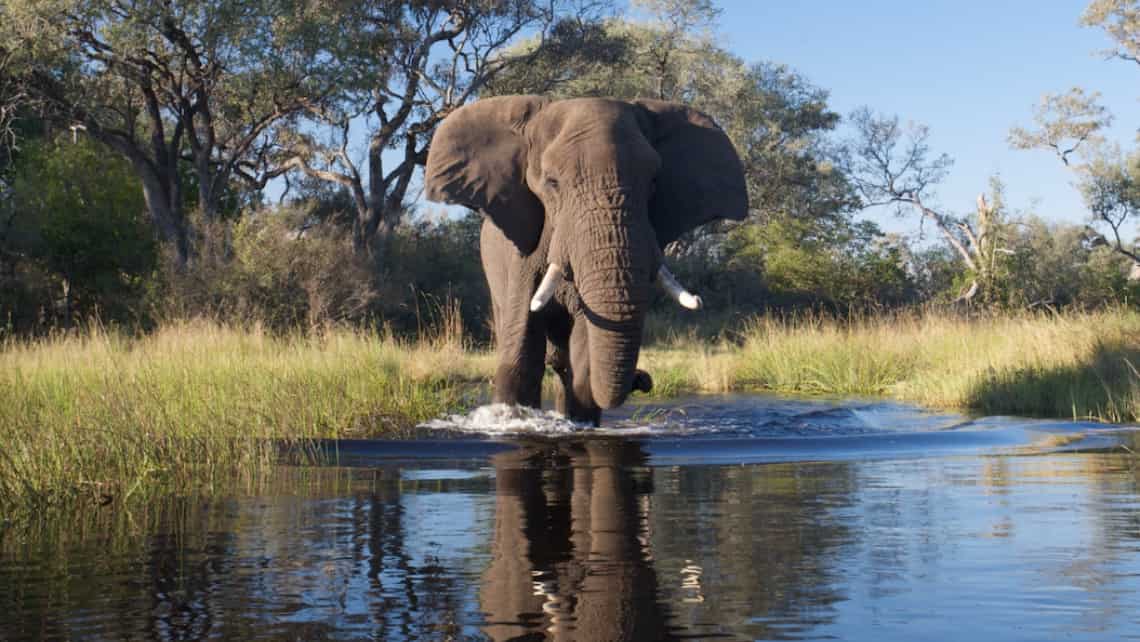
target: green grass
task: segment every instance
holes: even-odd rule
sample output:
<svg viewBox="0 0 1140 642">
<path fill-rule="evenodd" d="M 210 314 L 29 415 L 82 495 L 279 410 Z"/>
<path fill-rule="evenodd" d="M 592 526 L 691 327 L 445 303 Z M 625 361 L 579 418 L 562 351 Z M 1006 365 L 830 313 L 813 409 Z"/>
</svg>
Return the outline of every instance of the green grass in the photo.
<svg viewBox="0 0 1140 642">
<path fill-rule="evenodd" d="M 335 331 L 312 337 L 275 337 L 256 328 L 241 329 L 205 322 L 173 324 L 141 339 L 128 339 L 99 330 L 31 342 L 9 341 L 0 350 L 0 500 L 19 500 L 39 505 L 78 495 L 124 498 L 156 481 L 181 487 L 211 484 L 235 474 L 252 474 L 277 459 L 276 439 L 301 445 L 310 438 L 387 435 L 471 401 L 473 381 L 481 381 L 490 356 L 465 350 L 459 341 L 436 340 L 413 346 L 363 332 Z"/>
<path fill-rule="evenodd" d="M 994 414 L 1017 414 L 1117 422 L 1140 422 L 1140 313 L 1123 309 L 1080 314 L 999 316 L 968 320 L 949 316 L 905 314 L 843 322 L 818 318 L 783 320 L 764 318 L 749 322 L 734 341 L 711 345 L 683 337 L 646 349 L 642 364 L 670 394 L 761 389 L 787 393 L 880 396 L 937 408 L 952 408 Z"/>
<path fill-rule="evenodd" d="M 0 506 L 40 507 L 80 499 L 124 501 L 162 489 L 210 489 L 229 480 L 255 478 L 278 460 L 277 442 L 293 443 L 301 451 L 310 438 L 396 435 L 419 421 L 472 404 L 494 367 L 494 355 L 464 346 L 456 327 L 415 345 L 363 331 L 333 330 L 312 336 L 277 336 L 259 329 L 199 321 L 168 324 L 153 334 L 132 338 L 98 329 L 35 340 L 10 339 L 0 344 Z M 874 395 L 942 408 L 1126 422 L 1140 421 L 1140 313 L 1117 310 L 1080 315 L 996 317 L 970 321 L 935 315 L 903 315 L 841 323 L 820 318 L 758 319 L 746 325 L 731 341 L 709 342 L 682 335 L 645 348 L 641 365 L 654 376 L 658 398 L 687 393 L 762 390 L 801 394 Z"/>
</svg>

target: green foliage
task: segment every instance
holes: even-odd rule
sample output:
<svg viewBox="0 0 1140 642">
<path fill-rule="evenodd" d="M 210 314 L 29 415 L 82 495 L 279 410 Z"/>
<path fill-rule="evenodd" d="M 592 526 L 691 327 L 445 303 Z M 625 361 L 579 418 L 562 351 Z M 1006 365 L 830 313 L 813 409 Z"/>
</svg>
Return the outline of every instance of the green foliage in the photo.
<svg viewBox="0 0 1140 642">
<path fill-rule="evenodd" d="M 256 324 L 237 326 L 207 322 L 175 322 L 141 337 L 95 329 L 34 340 L 7 339 L 0 344 L 0 443 L 9 446 L 0 452 L 0 509 L 70 507 L 70 500 L 109 497 L 121 503 L 144 500 L 149 490 L 204 489 L 241 475 L 255 480 L 279 459 L 279 444 L 292 444 L 303 452 L 313 439 L 403 435 L 414 423 L 471 405 L 496 366 L 492 354 L 466 350 L 455 340 L 408 343 L 375 333 L 331 328 L 310 336 L 270 334 Z M 1140 416 L 1140 378 L 1135 337 L 1140 333 L 1140 313 L 1117 309 L 1088 314 L 1021 314 L 970 320 L 955 316 L 903 314 L 841 321 L 817 315 L 758 318 L 743 326 L 735 344 L 684 339 L 644 349 L 643 367 L 660 378 L 657 396 L 702 391 L 757 390 L 835 395 L 872 394 L 939 407 L 1135 422 Z"/>
<path fill-rule="evenodd" d="M 200 315 L 240 322 L 255 321 L 280 331 L 301 328 L 311 330 L 343 322 L 365 322 L 371 318 L 376 297 L 374 276 L 367 259 L 353 252 L 351 241 L 342 230 L 332 225 L 312 223 L 309 209 L 298 206 L 249 212 L 235 221 L 221 221 L 202 226 L 194 263 L 184 268 L 168 262 L 160 295 L 160 314 L 165 317 L 182 318 Z"/>
<path fill-rule="evenodd" d="M 399 228 L 389 248 L 389 266 L 381 272 L 379 289 L 382 305 L 378 313 L 394 330 L 402 333 L 421 332 L 423 328 L 437 324 L 450 310 L 449 306 L 456 304 L 465 331 L 481 342 L 489 341 L 491 336 L 491 310 L 490 295 L 479 256 L 479 242 L 482 217 L 474 212 L 459 218 L 442 217 L 436 220 L 421 219 Z"/>
<path fill-rule="evenodd" d="M 268 179 L 275 136 L 303 109 L 316 108 L 339 76 L 330 68 L 340 61 L 321 45 L 334 40 L 338 26 L 328 13 L 294 0 L 192 0 L 169 3 L 123 3 L 116 0 L 7 0 L 0 8 L 0 88 L 12 86 L 41 117 L 59 127 L 77 127 L 128 161 L 146 195 L 147 210 L 161 238 L 173 245 L 182 264 L 189 260 L 190 237 L 188 204 L 212 221 L 243 198 L 233 190 L 239 180 L 258 189 Z"/>
<path fill-rule="evenodd" d="M 1102 131 L 1111 124 L 1112 116 L 1098 101 L 1100 97 L 1099 92 L 1088 93 L 1080 87 L 1075 87 L 1063 94 L 1045 94 L 1034 111 L 1035 129 L 1031 130 L 1020 127 L 1011 128 L 1008 140 L 1015 149 L 1047 149 L 1053 151 L 1066 165 L 1070 164 L 1070 154 L 1083 152 L 1104 142 Z"/>
<path fill-rule="evenodd" d="M 733 341 L 710 344 L 686 337 L 644 349 L 643 367 L 652 373 L 664 372 L 666 394 L 761 389 L 783 392 L 837 395 L 877 395 L 938 407 L 1118 422 L 1136 421 L 1140 416 L 1140 375 L 1135 337 L 1140 329 L 1140 313 L 1118 308 L 1092 313 L 1033 314 L 1025 313 L 982 314 L 972 319 L 959 315 L 900 313 L 843 319 L 816 314 L 758 317 L 741 326 Z"/>
<path fill-rule="evenodd" d="M 1129 261 L 1103 244 L 1092 241 L 1086 227 L 1063 224 L 1051 224 L 1035 217 L 1030 217 L 1009 227 L 1003 241 L 1009 253 L 1001 256 L 993 289 L 994 302 L 1005 307 L 1014 308 L 1045 306 L 1052 308 L 1074 306 L 1087 309 L 1135 299 L 1135 287 L 1127 279 Z"/>
<path fill-rule="evenodd" d="M 210 490 L 216 483 L 265 473 L 279 458 L 282 445 L 296 445 L 303 457 L 314 438 L 390 436 L 446 411 L 460 411 L 475 391 L 468 383 L 479 378 L 481 355 L 467 354 L 447 344 L 408 345 L 372 332 L 331 330 L 308 337 L 270 334 L 257 325 L 231 326 L 208 322 L 170 323 L 143 337 L 92 329 L 29 341 L 10 339 L 0 342 L 0 435 L 0 514 L 11 515 L 13 507 L 37 508 L 107 495 L 119 502 L 144 501 L 150 491 Z"/>
<path fill-rule="evenodd" d="M 337 223 L 343 219 L 311 201 L 247 212 L 237 220 L 202 225 L 193 263 L 184 268 L 168 263 L 156 304 L 162 318 L 182 318 L 201 315 L 233 322 L 257 322 L 278 331 L 312 330 L 334 325 L 384 325 L 394 334 L 419 336 L 447 319 L 464 327 L 477 339 L 489 339 L 489 298 L 479 258 L 478 242 L 481 217 L 473 214 L 460 219 L 422 220 L 398 227 L 388 244 L 387 267 L 378 266 L 371 257 L 354 251 L 350 230 Z"/>
<path fill-rule="evenodd" d="M 76 144 L 66 137 L 28 142 L 13 169 L 10 196 L 0 210 L 4 227 L 0 234 L 0 250 L 8 262 L 9 276 L 0 287 L 16 295 L 12 305 L 7 297 L 0 298 L 0 313 L 19 326 L 54 320 L 65 324 L 97 313 L 106 320 L 134 321 L 157 259 L 157 247 L 147 220 L 139 186 L 126 162 L 108 156 L 103 148 L 82 138 Z"/>
<path fill-rule="evenodd" d="M 900 247 L 883 238 L 876 226 L 867 222 L 846 228 L 843 238 L 815 238 L 805 235 L 796 222 L 773 221 L 764 226 L 744 226 L 731 231 L 727 245 L 730 261 L 763 260 L 766 279 L 772 298 L 772 307 L 824 305 L 834 310 L 861 309 L 898 306 L 911 300 L 913 287 L 906 273 Z"/>
</svg>

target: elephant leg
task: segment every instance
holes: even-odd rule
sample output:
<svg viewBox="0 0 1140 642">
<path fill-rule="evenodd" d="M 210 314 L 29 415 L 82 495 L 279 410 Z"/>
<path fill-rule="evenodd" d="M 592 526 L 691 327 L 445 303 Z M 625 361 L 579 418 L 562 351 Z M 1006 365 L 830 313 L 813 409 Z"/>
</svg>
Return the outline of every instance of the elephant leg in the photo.
<svg viewBox="0 0 1140 642">
<path fill-rule="evenodd" d="M 494 401 L 503 403 L 516 404 L 537 408 L 541 407 L 541 384 L 545 366 L 544 361 L 546 344 L 543 330 L 537 321 L 533 320 L 524 324 L 516 339 L 508 345 L 499 347 L 499 362 L 494 379 Z"/>
<path fill-rule="evenodd" d="M 492 298 L 495 338 L 498 356 L 498 364 L 494 378 L 494 402 L 524 405 L 537 408 L 541 406 L 541 384 L 544 371 L 545 341 L 545 318 L 529 313 L 529 302 L 537 281 L 537 268 L 527 265 L 511 243 L 488 219 L 484 222 L 481 232 L 481 258 Z"/>
<path fill-rule="evenodd" d="M 555 388 L 554 406 L 556 411 L 564 416 L 569 416 L 570 412 L 569 406 L 572 393 L 572 382 L 569 361 L 568 345 L 560 345 L 550 342 L 548 346 L 548 352 L 547 363 L 558 378 L 558 382 Z"/>
<path fill-rule="evenodd" d="M 555 387 L 555 410 L 565 416 L 570 417 L 570 400 L 572 396 L 572 382 L 569 345 L 572 324 L 569 315 L 564 313 L 554 315 L 547 320 L 547 337 L 548 341 L 546 361 L 560 381 Z"/>
<path fill-rule="evenodd" d="M 588 325 L 584 319 L 578 317 L 573 324 L 570 337 L 570 356 L 571 382 L 567 416 L 574 421 L 588 422 L 596 426 L 600 425 L 601 408 L 595 403 L 591 389 L 589 370 L 589 360 Z"/>
<path fill-rule="evenodd" d="M 541 315 L 530 314 L 529 301 L 533 287 L 515 280 L 513 274 L 508 289 L 507 304 L 499 308 L 504 319 L 496 322 L 500 335 L 498 339 L 499 362 L 494 379 L 494 401 L 503 403 L 516 404 L 537 408 L 541 407 L 541 387 L 545 364 L 546 341 L 545 320 Z M 525 281 L 534 281 L 523 276 L 518 278 Z"/>
</svg>

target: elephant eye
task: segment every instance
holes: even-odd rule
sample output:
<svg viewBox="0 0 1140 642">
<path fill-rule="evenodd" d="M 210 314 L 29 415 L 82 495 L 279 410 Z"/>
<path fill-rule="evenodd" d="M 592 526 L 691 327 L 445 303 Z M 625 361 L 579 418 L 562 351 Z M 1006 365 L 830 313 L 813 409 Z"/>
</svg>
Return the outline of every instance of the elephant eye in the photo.
<svg viewBox="0 0 1140 642">
<path fill-rule="evenodd" d="M 557 190 L 559 186 L 558 180 L 553 177 L 549 176 L 545 178 L 545 183 L 546 187 L 553 190 Z"/>
</svg>

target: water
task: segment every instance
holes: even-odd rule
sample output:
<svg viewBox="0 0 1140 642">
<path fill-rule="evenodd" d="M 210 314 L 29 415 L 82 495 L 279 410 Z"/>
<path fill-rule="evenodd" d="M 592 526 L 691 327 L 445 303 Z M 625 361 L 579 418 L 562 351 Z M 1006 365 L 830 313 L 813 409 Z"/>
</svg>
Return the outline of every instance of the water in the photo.
<svg viewBox="0 0 1140 642">
<path fill-rule="evenodd" d="M 11 526 L 0 534 L 0 639 L 514 639 L 651 640 L 655 639 L 1112 640 L 1140 638 L 1140 486 L 1134 433 L 1088 425 L 1003 418 L 972 419 L 877 403 L 791 401 L 768 397 L 720 397 L 626 410 L 606 431 L 591 431 L 542 415 L 495 407 L 428 425 L 412 441 L 326 443 L 340 466 L 281 469 L 270 485 L 210 499 L 175 497 L 130 512 L 102 509 L 31 527 Z"/>
</svg>

